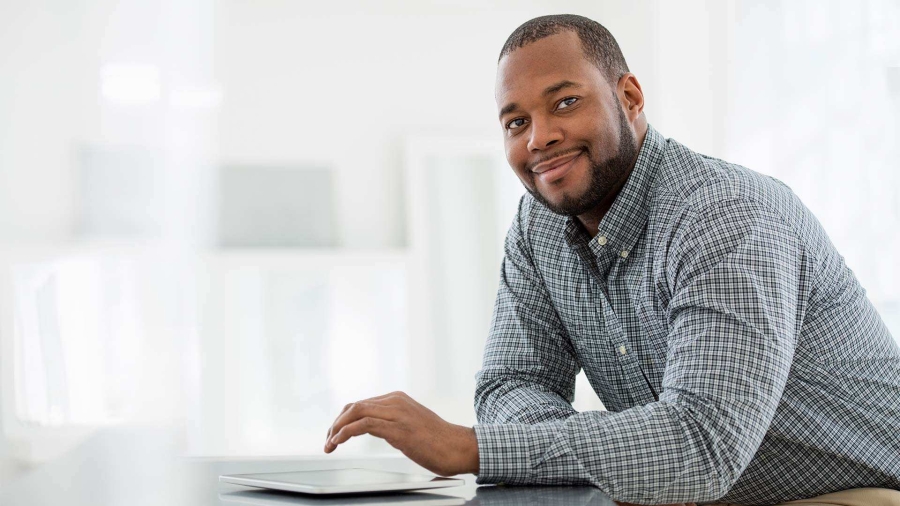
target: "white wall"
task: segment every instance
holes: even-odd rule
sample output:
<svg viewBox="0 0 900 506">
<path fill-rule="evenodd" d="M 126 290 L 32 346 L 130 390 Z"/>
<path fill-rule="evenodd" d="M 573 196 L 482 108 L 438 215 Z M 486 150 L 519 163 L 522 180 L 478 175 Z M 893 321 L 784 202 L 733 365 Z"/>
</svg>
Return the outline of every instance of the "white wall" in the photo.
<svg viewBox="0 0 900 506">
<path fill-rule="evenodd" d="M 493 94 L 496 58 L 508 34 L 519 24 L 537 15 L 565 11 L 583 13 L 604 21 L 617 33 L 636 72 L 648 72 L 648 88 L 653 90 L 654 16 L 645 17 L 651 10 L 652 2 L 607 3 L 589 2 L 507 2 L 487 6 L 482 2 L 373 4 L 369 2 L 341 2 L 311 9 L 305 2 L 251 2 L 229 1 L 216 3 L 216 40 L 215 75 L 226 91 L 219 124 L 221 158 L 228 162 L 263 161 L 279 163 L 303 160 L 333 164 L 339 175 L 341 243 L 350 248 L 400 247 L 405 245 L 402 176 L 402 138 L 413 133 L 441 133 L 499 138 Z"/>
</svg>

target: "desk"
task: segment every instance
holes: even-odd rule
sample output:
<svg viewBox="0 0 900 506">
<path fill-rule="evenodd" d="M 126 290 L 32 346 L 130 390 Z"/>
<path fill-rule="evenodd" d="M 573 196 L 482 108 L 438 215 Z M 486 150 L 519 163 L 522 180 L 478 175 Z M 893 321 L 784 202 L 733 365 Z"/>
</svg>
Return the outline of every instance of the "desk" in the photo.
<svg viewBox="0 0 900 506">
<path fill-rule="evenodd" d="M 475 475 L 458 476 L 466 481 L 466 486 L 425 491 L 361 496 L 317 497 L 267 491 L 218 482 L 218 475 L 352 467 L 361 467 L 392 471 L 422 473 L 423 469 L 402 456 L 348 458 L 335 454 L 306 458 L 237 459 L 231 458 L 198 459 L 180 457 L 180 434 L 171 431 L 153 430 L 113 429 L 102 431 L 72 451 L 50 462 L 30 468 L 21 468 L 0 480 L 0 506 L 275 506 L 308 505 L 329 506 L 343 504 L 376 506 L 387 504 L 443 506 L 448 505 L 533 506 L 545 505 L 614 506 L 614 502 L 599 490 L 591 487 L 515 487 L 475 486 Z"/>
</svg>

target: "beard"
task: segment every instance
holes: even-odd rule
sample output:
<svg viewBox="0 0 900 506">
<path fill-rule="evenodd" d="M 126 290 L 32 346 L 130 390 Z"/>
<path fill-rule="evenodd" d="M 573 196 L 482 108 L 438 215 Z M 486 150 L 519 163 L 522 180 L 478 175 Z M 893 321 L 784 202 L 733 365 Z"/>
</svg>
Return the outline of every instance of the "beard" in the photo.
<svg viewBox="0 0 900 506">
<path fill-rule="evenodd" d="M 590 167 L 590 178 L 588 187 L 581 195 L 565 195 L 560 203 L 551 203 L 538 191 L 535 184 L 535 190 L 525 188 L 534 198 L 554 213 L 567 216 L 578 216 L 598 207 L 605 200 L 609 194 L 626 173 L 632 169 L 638 154 L 638 148 L 635 135 L 630 128 L 626 117 L 621 107 L 617 107 L 619 123 L 619 141 L 616 154 L 612 158 L 601 162 L 594 157 L 588 148 L 583 148 L 583 154 L 587 156 Z M 618 104 L 618 97 L 614 94 L 615 100 Z"/>
</svg>

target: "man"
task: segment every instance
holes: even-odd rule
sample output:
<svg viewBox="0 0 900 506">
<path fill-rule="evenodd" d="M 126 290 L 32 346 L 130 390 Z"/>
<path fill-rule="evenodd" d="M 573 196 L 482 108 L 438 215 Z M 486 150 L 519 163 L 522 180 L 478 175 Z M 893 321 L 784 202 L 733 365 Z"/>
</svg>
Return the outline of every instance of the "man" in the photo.
<svg viewBox="0 0 900 506">
<path fill-rule="evenodd" d="M 618 501 L 649 504 L 715 501 L 767 505 L 839 491 L 829 504 L 898 504 L 900 481 L 900 351 L 862 289 L 814 217 L 783 183 L 738 166 L 700 155 L 662 136 L 646 123 L 643 92 L 610 33 L 596 22 L 575 15 L 539 17 L 522 25 L 510 37 L 500 55 L 496 94 L 508 161 L 528 191 L 508 233 L 495 312 L 475 395 L 479 424 L 472 428 L 449 424 L 401 392 L 348 405 L 329 431 L 326 453 L 352 436 L 367 433 L 383 438 L 418 463 L 439 474 L 477 473 L 478 483 L 595 485 Z M 578 413 L 572 409 L 575 376 L 581 367 L 608 410 Z"/>
</svg>

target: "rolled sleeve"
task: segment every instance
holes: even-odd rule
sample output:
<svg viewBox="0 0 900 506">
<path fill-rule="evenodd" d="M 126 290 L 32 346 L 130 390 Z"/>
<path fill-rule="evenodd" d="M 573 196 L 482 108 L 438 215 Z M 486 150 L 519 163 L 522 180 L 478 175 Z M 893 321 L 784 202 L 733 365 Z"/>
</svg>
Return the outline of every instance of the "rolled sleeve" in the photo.
<svg viewBox="0 0 900 506">
<path fill-rule="evenodd" d="M 529 450 L 532 446 L 529 440 L 529 426 L 521 424 L 500 424 L 496 425 L 478 424 L 474 426 L 478 443 L 479 459 L 479 469 L 476 484 L 508 482 L 513 483 L 527 483 L 531 467 Z"/>
</svg>

